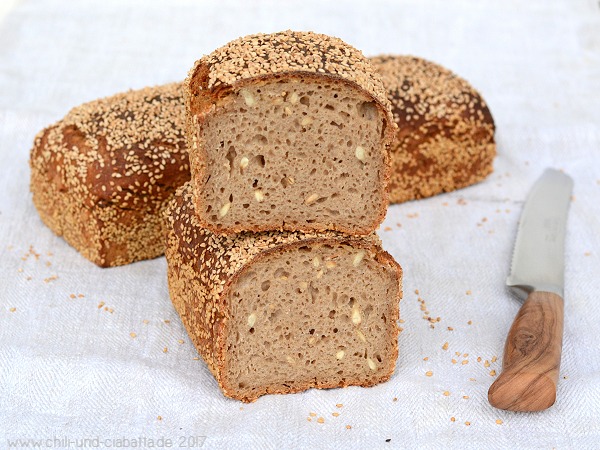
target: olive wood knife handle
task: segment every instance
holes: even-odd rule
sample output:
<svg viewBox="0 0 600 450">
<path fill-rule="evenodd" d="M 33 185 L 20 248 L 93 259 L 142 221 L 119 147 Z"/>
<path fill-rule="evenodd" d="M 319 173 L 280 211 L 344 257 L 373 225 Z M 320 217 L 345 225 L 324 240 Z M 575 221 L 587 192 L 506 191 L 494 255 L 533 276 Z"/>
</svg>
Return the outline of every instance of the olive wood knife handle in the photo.
<svg viewBox="0 0 600 450">
<path fill-rule="evenodd" d="M 502 373 L 489 389 L 488 398 L 491 405 L 499 409 L 524 412 L 540 411 L 548 408 L 555 403 L 562 348 L 564 303 L 559 295 L 549 292 L 533 291 L 526 299 L 515 319 L 510 330 L 505 344 Z"/>
</svg>

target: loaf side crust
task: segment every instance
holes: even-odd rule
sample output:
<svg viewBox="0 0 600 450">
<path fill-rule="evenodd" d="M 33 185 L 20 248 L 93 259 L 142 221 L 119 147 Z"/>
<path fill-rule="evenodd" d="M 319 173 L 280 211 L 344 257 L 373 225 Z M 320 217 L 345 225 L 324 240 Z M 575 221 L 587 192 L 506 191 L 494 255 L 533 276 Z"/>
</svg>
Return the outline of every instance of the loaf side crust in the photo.
<svg viewBox="0 0 600 450">
<path fill-rule="evenodd" d="M 402 271 L 391 255 L 381 249 L 379 237 L 374 233 L 366 236 L 357 237 L 330 231 L 319 233 L 285 232 L 243 233 L 229 236 L 215 234 L 202 227 L 194 211 L 192 187 L 186 182 L 171 202 L 167 210 L 166 255 L 168 263 L 168 279 L 172 302 L 179 314 L 191 339 L 225 394 L 230 397 L 246 402 L 255 401 L 258 396 L 251 398 L 240 396 L 236 389 L 226 384 L 223 375 L 228 370 L 225 366 L 226 338 L 225 333 L 229 317 L 227 301 L 228 290 L 242 274 L 254 264 L 276 252 L 284 252 L 302 245 L 347 243 L 357 248 L 374 249 L 378 261 L 393 268 L 400 287 Z M 309 384 L 295 389 L 270 391 L 268 393 L 291 393 L 314 387 L 342 387 L 342 385 L 322 385 Z M 386 369 L 376 383 L 388 380 L 394 370 L 396 357 Z M 398 352 L 397 333 L 391 338 L 396 356 Z M 398 297 L 393 315 L 394 324 L 399 317 Z M 194 285 L 201 287 L 191 292 Z M 343 385 L 357 384 L 349 382 Z"/>
<path fill-rule="evenodd" d="M 390 186 L 390 204 L 423 198 L 469 186 L 485 179 L 493 170 L 493 160 L 496 154 L 495 134 L 495 124 L 489 108 L 480 93 L 465 80 L 441 66 L 421 58 L 409 56 L 383 55 L 369 58 L 381 75 L 392 105 L 394 120 L 397 125 L 396 139 L 391 148 L 392 170 Z"/>
<path fill-rule="evenodd" d="M 63 119 L 36 135 L 30 157 L 31 177 L 30 187 L 33 195 L 33 201 L 43 222 L 87 258 L 101 267 L 116 266 L 161 255 L 164 251 L 162 210 L 177 188 L 189 178 L 189 165 L 184 132 L 184 111 L 180 82 L 167 85 L 128 92 L 90 102 L 72 109 Z"/>
</svg>

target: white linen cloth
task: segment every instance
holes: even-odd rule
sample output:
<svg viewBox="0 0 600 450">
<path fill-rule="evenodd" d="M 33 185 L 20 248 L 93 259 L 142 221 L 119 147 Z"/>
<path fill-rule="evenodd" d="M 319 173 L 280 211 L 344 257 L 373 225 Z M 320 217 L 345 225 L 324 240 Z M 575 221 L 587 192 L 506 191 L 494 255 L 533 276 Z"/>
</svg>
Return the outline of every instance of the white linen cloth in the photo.
<svg viewBox="0 0 600 450">
<path fill-rule="evenodd" d="M 138 439 L 171 439 L 175 448 L 190 436 L 206 436 L 205 440 L 183 442 L 193 447 L 241 449 L 254 448 L 600 448 L 600 6 L 597 1 L 358 1 L 140 1 L 100 0 L 80 1 L 21 1 L 0 23 L 0 448 L 32 438 L 53 449 L 85 438 L 139 446 Z M 338 36 L 370 55 L 381 53 L 413 54 L 441 63 L 473 83 L 487 99 L 497 124 L 498 155 L 494 174 L 481 184 L 454 193 L 391 207 L 380 232 L 385 246 L 405 269 L 399 363 L 391 381 L 376 387 L 309 391 L 293 395 L 270 395 L 248 405 L 225 398 L 192 345 L 168 297 L 164 257 L 113 269 L 97 269 L 42 224 L 30 200 L 28 157 L 35 133 L 80 103 L 128 89 L 182 80 L 196 59 L 237 36 L 287 29 L 312 30 Z M 504 339 L 520 304 L 504 289 L 517 224 L 526 193 L 547 166 L 563 169 L 576 180 L 566 243 L 565 333 L 558 399 L 552 409 L 531 415 L 497 411 L 487 403 L 487 389 L 500 369 Z M 433 317 L 442 317 L 433 330 L 423 318 L 419 296 Z"/>
</svg>

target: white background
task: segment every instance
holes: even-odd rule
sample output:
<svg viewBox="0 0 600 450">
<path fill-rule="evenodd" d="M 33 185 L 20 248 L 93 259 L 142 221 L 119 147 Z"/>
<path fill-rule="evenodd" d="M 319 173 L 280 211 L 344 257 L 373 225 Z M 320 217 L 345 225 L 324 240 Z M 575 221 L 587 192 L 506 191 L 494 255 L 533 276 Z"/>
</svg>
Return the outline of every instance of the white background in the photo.
<svg viewBox="0 0 600 450">
<path fill-rule="evenodd" d="M 204 448 L 550 448 L 599 448 L 600 430 L 600 5 L 597 0 L 561 1 L 298 1 L 58 1 L 11 1 L 2 6 L 9 12 L 0 23 L 0 449 L 8 446 L 6 439 L 172 437 L 177 448 L 181 436 L 207 435 Z M 182 80 L 196 59 L 240 35 L 285 29 L 312 30 L 339 36 L 368 55 L 383 53 L 413 54 L 441 63 L 473 83 L 486 98 L 497 123 L 498 155 L 493 176 L 477 186 L 435 198 L 391 207 L 381 233 L 384 244 L 405 269 L 398 368 L 390 382 L 370 389 L 350 388 L 262 398 L 249 406 L 223 397 L 203 362 L 192 359 L 197 356 L 168 298 L 164 258 L 112 269 L 100 269 L 90 264 L 42 225 L 30 200 L 28 155 L 35 133 L 80 103 L 128 89 Z M 548 412 L 517 414 L 495 410 L 486 402 L 491 370 L 499 371 L 505 336 L 519 305 L 504 288 L 519 214 L 528 189 L 547 165 L 563 169 L 575 178 L 575 191 L 569 219 L 566 258 L 565 338 L 558 401 Z M 423 317 L 416 288 L 433 317 L 442 317 L 434 330 Z M 498 360 L 486 368 L 483 364 L 497 354 Z M 102 301 L 113 313 L 97 307 Z"/>
</svg>

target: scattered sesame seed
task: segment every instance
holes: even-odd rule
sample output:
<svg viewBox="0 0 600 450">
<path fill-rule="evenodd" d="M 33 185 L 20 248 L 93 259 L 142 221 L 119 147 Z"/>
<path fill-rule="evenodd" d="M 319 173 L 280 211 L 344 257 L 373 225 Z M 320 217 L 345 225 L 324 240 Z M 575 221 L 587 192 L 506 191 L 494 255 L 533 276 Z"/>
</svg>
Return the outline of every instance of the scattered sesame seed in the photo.
<svg viewBox="0 0 600 450">
<path fill-rule="evenodd" d="M 424 374 L 428 377 L 429 377 L 433 376 L 433 371 L 428 371 Z"/>
<path fill-rule="evenodd" d="M 11 312 L 16 312 L 16 307 L 12 307 L 8 310 Z"/>
<path fill-rule="evenodd" d="M 471 422 L 467 421 L 465 423 L 466 426 L 470 426 L 471 424 Z"/>
<path fill-rule="evenodd" d="M 352 428 L 351 425 L 346 425 L 346 427 L 345 428 L 349 430 Z"/>
<path fill-rule="evenodd" d="M 166 347 L 163 348 L 163 353 L 167 353 L 168 352 L 168 348 Z"/>
<path fill-rule="evenodd" d="M 102 309 L 103 306 L 104 308 L 105 302 L 101 301 L 98 305 L 97 307 L 98 309 Z"/>
<path fill-rule="evenodd" d="M 471 295 L 472 293 L 472 291 L 471 290 L 467 290 L 466 293 L 466 295 Z"/>
<path fill-rule="evenodd" d="M 500 425 L 503 424 L 503 420 L 501 419 L 497 419 L 496 422 L 496 424 Z"/>
<path fill-rule="evenodd" d="M 130 334 L 131 338 L 136 338 L 137 336 L 138 335 L 134 332 L 131 332 Z"/>
<path fill-rule="evenodd" d="M 442 347 L 443 350 L 448 350 L 449 346 L 449 343 L 447 342 L 445 342 Z"/>
<path fill-rule="evenodd" d="M 157 416 L 157 420 L 162 421 L 162 416 L 158 415 L 160 416 Z"/>
<path fill-rule="evenodd" d="M 496 370 L 491 370 L 490 372 L 490 376 L 496 376 Z"/>
<path fill-rule="evenodd" d="M 337 417 L 340 415 L 338 412 L 334 412 L 333 411 L 332 416 Z"/>
<path fill-rule="evenodd" d="M 322 417 L 319 417 L 317 420 L 318 423 L 323 424 L 325 421 L 326 420 Z"/>
<path fill-rule="evenodd" d="M 444 391 L 443 395 L 447 397 L 450 396 L 450 392 L 448 391 Z"/>
<path fill-rule="evenodd" d="M 456 420 L 456 418 L 454 417 L 452 417 L 450 418 L 451 422 L 455 422 Z"/>
</svg>

